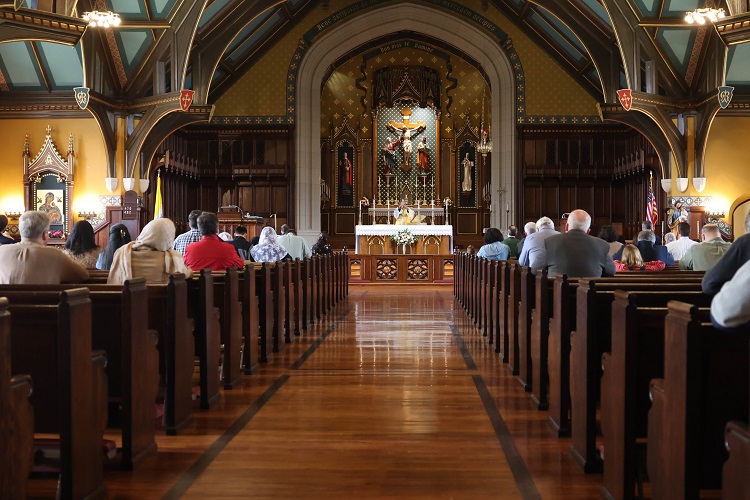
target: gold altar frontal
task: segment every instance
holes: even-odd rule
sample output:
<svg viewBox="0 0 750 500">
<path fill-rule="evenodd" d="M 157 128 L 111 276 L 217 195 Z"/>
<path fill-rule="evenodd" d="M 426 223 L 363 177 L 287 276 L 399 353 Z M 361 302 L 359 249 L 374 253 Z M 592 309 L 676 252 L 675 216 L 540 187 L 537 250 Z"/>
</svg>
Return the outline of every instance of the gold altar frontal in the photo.
<svg viewBox="0 0 750 500">
<path fill-rule="evenodd" d="M 373 225 L 357 225 L 356 230 L 357 243 L 355 254 L 349 254 L 350 270 L 350 283 L 399 284 L 420 284 L 453 283 L 452 225 L 428 225 L 424 224 L 412 225 L 375 224 Z M 391 240 L 391 236 L 406 228 L 419 239 L 412 245 L 398 245 Z"/>
</svg>

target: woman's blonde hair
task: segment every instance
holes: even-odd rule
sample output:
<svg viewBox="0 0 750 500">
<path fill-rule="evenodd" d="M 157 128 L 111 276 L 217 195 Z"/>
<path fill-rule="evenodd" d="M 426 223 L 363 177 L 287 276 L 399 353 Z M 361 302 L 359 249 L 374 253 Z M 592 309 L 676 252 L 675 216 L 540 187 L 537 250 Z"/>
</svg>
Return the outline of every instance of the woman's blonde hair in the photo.
<svg viewBox="0 0 750 500">
<path fill-rule="evenodd" d="M 635 245 L 629 244 L 624 247 L 622 252 L 621 261 L 622 264 L 628 267 L 643 267 L 644 263 L 640 251 Z"/>
</svg>

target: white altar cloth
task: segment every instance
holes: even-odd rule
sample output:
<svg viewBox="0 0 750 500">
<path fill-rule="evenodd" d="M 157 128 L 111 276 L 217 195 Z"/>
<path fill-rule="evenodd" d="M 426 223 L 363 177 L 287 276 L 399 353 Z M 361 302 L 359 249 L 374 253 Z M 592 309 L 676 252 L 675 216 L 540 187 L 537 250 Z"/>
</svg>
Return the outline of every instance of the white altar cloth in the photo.
<svg viewBox="0 0 750 500">
<path fill-rule="evenodd" d="M 450 236 L 450 248 L 453 249 L 453 229 L 452 225 L 415 224 L 411 225 L 381 224 L 374 224 L 372 225 L 356 225 L 355 228 L 356 241 L 355 252 L 359 254 L 359 236 L 391 236 L 404 229 L 408 229 L 413 234 L 419 236 L 431 235 L 440 236 Z"/>
</svg>

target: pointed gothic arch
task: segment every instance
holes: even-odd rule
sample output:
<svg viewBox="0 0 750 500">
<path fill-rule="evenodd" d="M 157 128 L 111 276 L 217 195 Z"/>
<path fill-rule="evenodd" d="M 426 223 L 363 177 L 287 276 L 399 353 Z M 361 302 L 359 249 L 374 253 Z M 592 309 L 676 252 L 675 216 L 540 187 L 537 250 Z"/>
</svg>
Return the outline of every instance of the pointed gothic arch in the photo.
<svg viewBox="0 0 750 500">
<path fill-rule="evenodd" d="M 312 44 L 300 61 L 295 98 L 296 104 L 295 121 L 296 125 L 295 156 L 297 164 L 295 202 L 297 208 L 295 224 L 299 234 L 314 240 L 320 231 L 319 194 L 321 173 L 320 154 L 320 87 L 328 67 L 346 53 L 375 38 L 403 30 L 409 30 L 445 40 L 474 58 L 484 69 L 491 85 L 492 119 L 492 140 L 495 146 L 491 159 L 491 182 L 493 187 L 491 224 L 498 227 L 501 202 L 508 202 L 514 207 L 516 195 L 516 165 L 515 82 L 513 68 L 500 41 L 483 29 L 448 12 L 422 4 L 401 2 L 397 5 L 390 5 L 369 10 L 323 33 Z M 444 38 L 449 32 L 450 40 Z"/>
</svg>

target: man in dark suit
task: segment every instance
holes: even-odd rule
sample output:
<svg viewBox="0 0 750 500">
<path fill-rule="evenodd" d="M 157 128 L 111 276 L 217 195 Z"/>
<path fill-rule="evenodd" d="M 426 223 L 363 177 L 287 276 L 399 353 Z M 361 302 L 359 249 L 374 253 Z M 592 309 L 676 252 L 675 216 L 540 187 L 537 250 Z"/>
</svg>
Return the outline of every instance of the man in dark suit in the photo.
<svg viewBox="0 0 750 500">
<path fill-rule="evenodd" d="M 565 233 L 549 237 L 544 242 L 544 249 L 535 264 L 533 271 L 546 268 L 550 277 L 559 276 L 564 274 L 570 277 L 593 277 L 612 276 L 616 273 L 613 259 L 609 257 L 609 244 L 603 240 L 589 235 L 591 222 L 591 216 L 583 210 L 573 210 L 567 220 Z"/>
<path fill-rule="evenodd" d="M 633 243 L 639 250 L 641 254 L 643 262 L 647 262 L 659 260 L 664 262 L 666 266 L 672 266 L 675 262 L 674 257 L 670 254 L 665 246 L 661 245 L 655 244 L 656 236 L 652 231 L 644 230 L 639 233 L 637 239 L 639 241 Z M 613 255 L 613 260 L 621 260 L 623 248 Z"/>
</svg>

